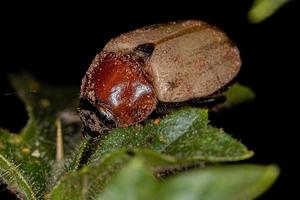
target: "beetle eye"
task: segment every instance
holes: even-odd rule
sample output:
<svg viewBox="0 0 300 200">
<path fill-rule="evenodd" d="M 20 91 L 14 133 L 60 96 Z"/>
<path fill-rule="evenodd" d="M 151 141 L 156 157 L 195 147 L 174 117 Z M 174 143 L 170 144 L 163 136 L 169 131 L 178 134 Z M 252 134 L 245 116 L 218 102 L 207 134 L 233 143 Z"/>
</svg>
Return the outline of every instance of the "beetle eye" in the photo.
<svg viewBox="0 0 300 200">
<path fill-rule="evenodd" d="M 88 100 L 84 98 L 80 98 L 80 116 L 83 123 L 84 132 L 85 132 L 91 135 L 99 135 L 102 131 L 107 130 L 111 130 L 111 129 L 116 127 L 117 125 L 116 121 L 111 111 L 103 106 L 99 105 L 99 108 L 97 108 Z"/>
<path fill-rule="evenodd" d="M 138 55 L 142 54 L 140 55 L 144 57 L 149 57 L 151 56 L 153 52 L 155 47 L 153 43 L 143 43 L 145 44 L 141 44 L 137 46 L 134 48 L 134 52 L 138 54 Z"/>
</svg>

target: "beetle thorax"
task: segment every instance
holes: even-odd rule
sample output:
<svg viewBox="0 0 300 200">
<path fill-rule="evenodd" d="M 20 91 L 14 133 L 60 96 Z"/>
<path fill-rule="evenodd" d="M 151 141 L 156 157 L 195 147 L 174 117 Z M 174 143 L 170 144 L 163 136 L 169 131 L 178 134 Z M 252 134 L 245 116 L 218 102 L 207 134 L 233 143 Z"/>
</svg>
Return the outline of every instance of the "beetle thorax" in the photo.
<svg viewBox="0 0 300 200">
<path fill-rule="evenodd" d="M 91 103 L 97 110 L 102 110 L 109 111 L 116 121 L 117 126 L 122 127 L 134 124 L 147 118 L 154 109 L 156 105 L 156 97 L 152 85 L 147 79 L 143 72 L 144 62 L 140 57 L 128 54 L 102 52 L 95 59 L 82 83 L 81 94 L 81 99 L 85 99 Z M 83 111 L 81 115 L 86 115 Z"/>
</svg>

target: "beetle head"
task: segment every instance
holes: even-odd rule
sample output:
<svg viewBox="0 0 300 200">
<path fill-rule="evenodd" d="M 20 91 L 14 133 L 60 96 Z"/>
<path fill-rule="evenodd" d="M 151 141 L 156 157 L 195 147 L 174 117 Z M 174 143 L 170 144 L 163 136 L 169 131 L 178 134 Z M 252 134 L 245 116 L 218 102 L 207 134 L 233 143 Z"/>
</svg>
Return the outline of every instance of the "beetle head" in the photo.
<svg viewBox="0 0 300 200">
<path fill-rule="evenodd" d="M 100 133 L 106 130 L 110 130 L 116 127 L 117 123 L 115 118 L 109 109 L 106 108 L 100 104 L 97 105 L 99 106 L 94 106 L 89 100 L 82 98 L 80 98 L 80 117 L 82 122 L 83 128 L 83 132 L 88 134 L 92 136 L 96 136 Z"/>
</svg>

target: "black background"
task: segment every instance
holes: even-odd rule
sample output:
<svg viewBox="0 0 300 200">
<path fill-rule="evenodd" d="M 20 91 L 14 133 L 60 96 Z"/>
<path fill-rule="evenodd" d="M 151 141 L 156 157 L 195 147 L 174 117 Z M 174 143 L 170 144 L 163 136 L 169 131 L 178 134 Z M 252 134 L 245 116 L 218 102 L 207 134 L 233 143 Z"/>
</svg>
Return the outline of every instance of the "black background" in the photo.
<svg viewBox="0 0 300 200">
<path fill-rule="evenodd" d="M 104 45 L 109 39 L 127 31 L 146 25 L 184 19 L 200 19 L 221 27 L 239 47 L 243 63 L 242 70 L 238 77 L 238 81 L 253 88 L 257 95 L 256 100 L 233 109 L 210 117 L 212 122 L 238 138 L 251 149 L 255 151 L 255 156 L 247 162 L 251 162 L 264 164 L 277 163 L 282 171 L 281 176 L 272 189 L 259 199 L 291 199 L 293 190 L 296 184 L 292 182 L 293 173 L 292 168 L 296 161 L 297 135 L 300 131 L 296 129 L 298 119 L 299 109 L 298 85 L 299 77 L 297 70 L 299 66 L 299 33 L 296 27 L 299 25 L 297 15 L 299 11 L 294 0 L 282 8 L 272 17 L 260 24 L 255 25 L 248 23 L 246 15 L 253 1 L 240 0 L 230 1 L 200 1 L 161 2 L 150 1 L 130 2 L 109 2 L 86 5 L 72 3 L 67 5 L 55 4 L 24 4 L 4 5 L 0 7 L 0 109 L 0 125 L 13 130 L 23 124 L 26 114 L 20 114 L 23 105 L 15 100 L 15 95 L 6 95 L 13 92 L 6 79 L 6 73 L 24 71 L 28 71 L 41 81 L 58 85 L 69 84 L 75 84 L 79 87 L 81 79 L 96 53 L 100 51 Z"/>
</svg>

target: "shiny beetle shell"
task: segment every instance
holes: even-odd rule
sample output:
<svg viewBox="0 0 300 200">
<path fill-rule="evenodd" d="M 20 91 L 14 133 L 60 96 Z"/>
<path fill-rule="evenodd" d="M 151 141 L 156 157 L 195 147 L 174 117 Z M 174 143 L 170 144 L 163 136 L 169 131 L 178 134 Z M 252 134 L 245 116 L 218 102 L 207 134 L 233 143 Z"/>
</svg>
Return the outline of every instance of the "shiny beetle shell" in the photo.
<svg viewBox="0 0 300 200">
<path fill-rule="evenodd" d="M 81 117 L 84 125 L 93 131 L 100 132 L 104 129 L 110 129 L 114 127 L 125 127 L 139 122 L 147 118 L 152 112 L 156 108 L 157 102 L 182 102 L 192 99 L 206 97 L 214 93 L 228 83 L 236 76 L 240 69 L 241 62 L 238 49 L 222 31 L 204 22 L 196 20 L 189 20 L 162 24 L 154 25 L 135 30 L 121 35 L 109 41 L 101 52 L 95 58 L 87 72 L 82 82 L 81 91 L 81 99 L 89 104 L 94 109 L 86 109 L 86 105 L 81 104 Z M 94 116 L 97 109 L 97 117 Z"/>
</svg>

